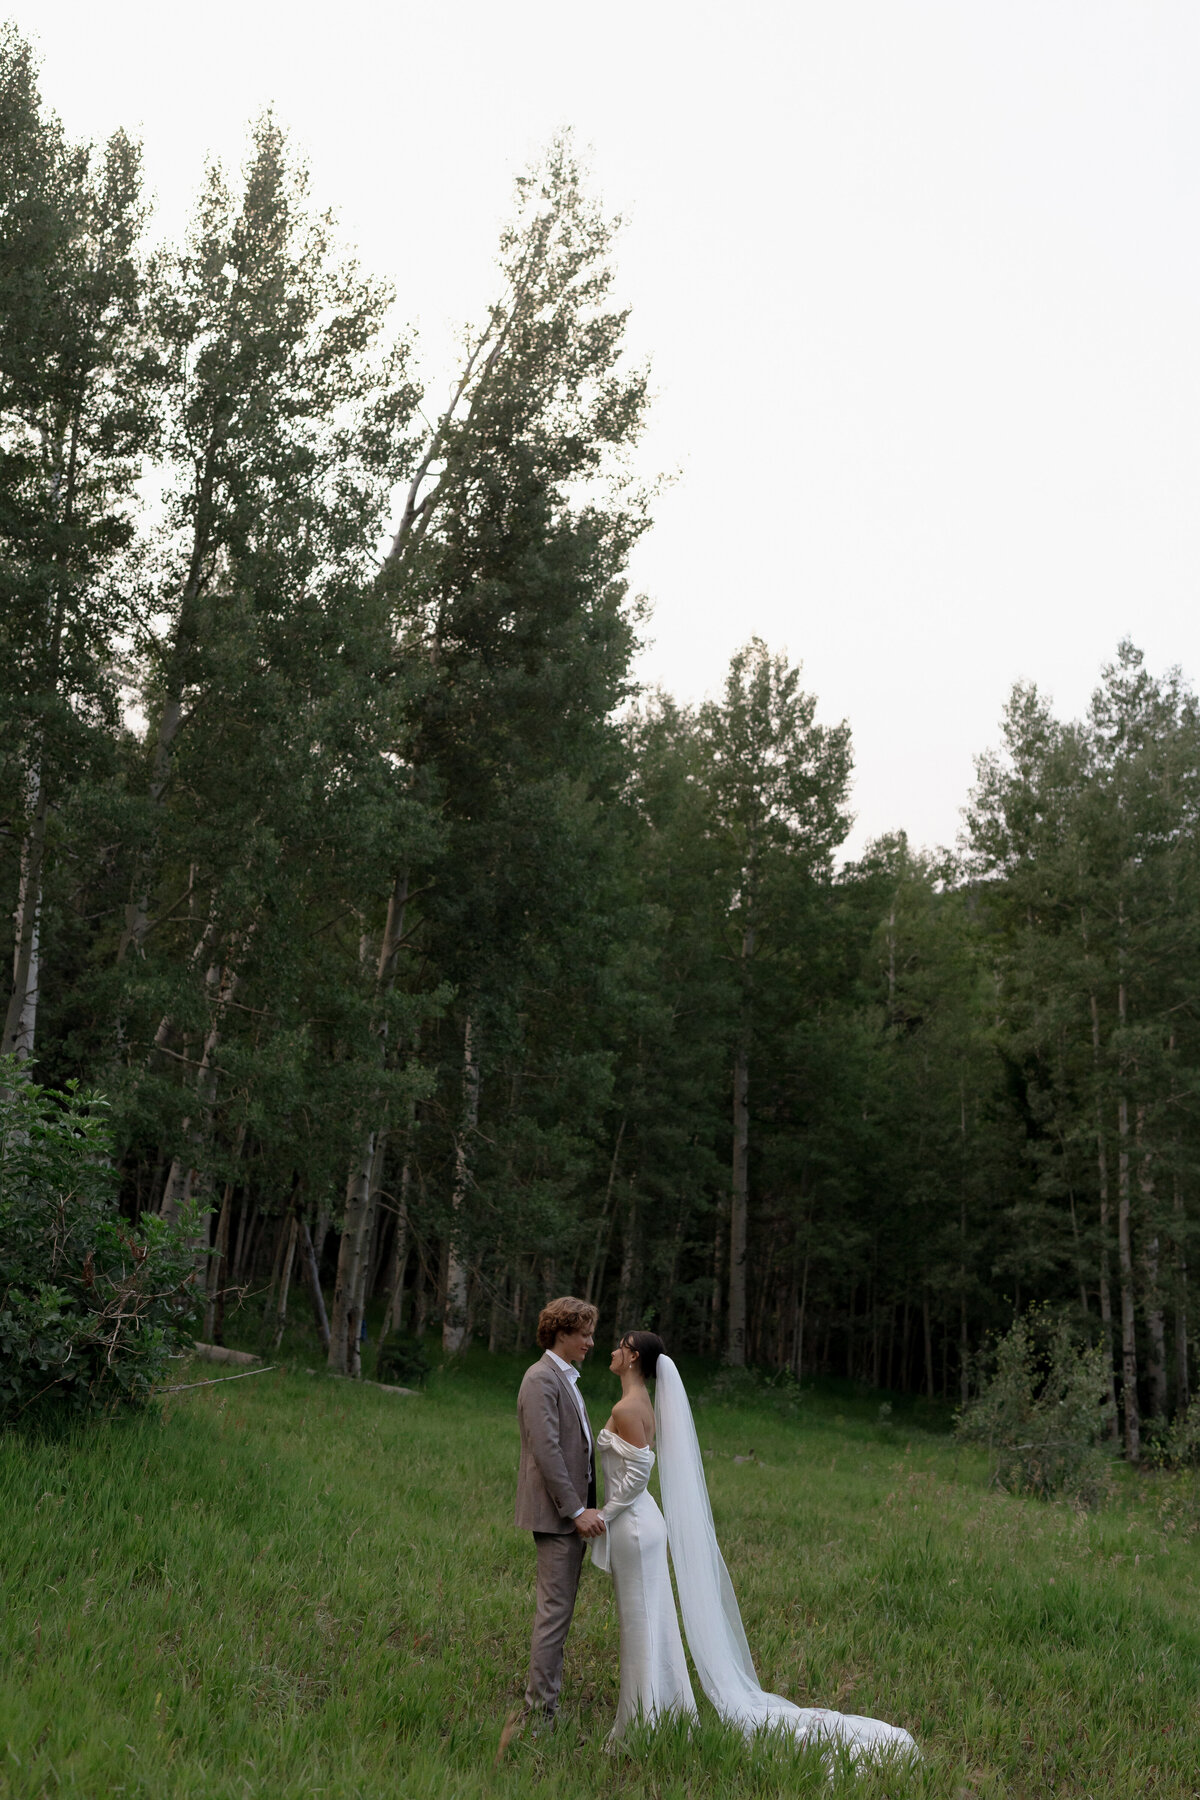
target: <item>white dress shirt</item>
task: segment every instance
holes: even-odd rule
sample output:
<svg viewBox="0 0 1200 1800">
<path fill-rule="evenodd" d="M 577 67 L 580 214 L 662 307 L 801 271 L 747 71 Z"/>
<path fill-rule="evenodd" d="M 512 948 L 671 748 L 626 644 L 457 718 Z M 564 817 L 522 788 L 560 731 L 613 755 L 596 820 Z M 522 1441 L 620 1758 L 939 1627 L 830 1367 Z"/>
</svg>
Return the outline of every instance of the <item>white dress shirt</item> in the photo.
<svg viewBox="0 0 1200 1800">
<path fill-rule="evenodd" d="M 564 1373 L 571 1384 L 576 1404 L 583 1422 L 589 1448 L 589 1471 L 594 1464 L 594 1443 L 587 1413 L 579 1388 L 579 1370 L 549 1349 L 546 1353 L 555 1365 Z M 586 1508 L 580 1508 L 571 1516 L 577 1518 Z"/>
</svg>

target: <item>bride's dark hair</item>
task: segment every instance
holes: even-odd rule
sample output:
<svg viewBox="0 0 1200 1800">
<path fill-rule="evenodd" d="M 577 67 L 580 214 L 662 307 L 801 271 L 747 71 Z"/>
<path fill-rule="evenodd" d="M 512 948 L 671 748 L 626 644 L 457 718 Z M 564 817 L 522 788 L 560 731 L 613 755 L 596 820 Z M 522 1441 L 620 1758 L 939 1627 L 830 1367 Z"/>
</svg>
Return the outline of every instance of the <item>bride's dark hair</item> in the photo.
<svg viewBox="0 0 1200 1800">
<path fill-rule="evenodd" d="M 637 1354 L 642 1375 L 647 1380 L 654 1379 L 658 1357 L 667 1354 L 664 1341 L 655 1333 L 643 1330 L 635 1330 L 623 1334 L 620 1340 L 620 1345 L 631 1349 Z"/>
</svg>

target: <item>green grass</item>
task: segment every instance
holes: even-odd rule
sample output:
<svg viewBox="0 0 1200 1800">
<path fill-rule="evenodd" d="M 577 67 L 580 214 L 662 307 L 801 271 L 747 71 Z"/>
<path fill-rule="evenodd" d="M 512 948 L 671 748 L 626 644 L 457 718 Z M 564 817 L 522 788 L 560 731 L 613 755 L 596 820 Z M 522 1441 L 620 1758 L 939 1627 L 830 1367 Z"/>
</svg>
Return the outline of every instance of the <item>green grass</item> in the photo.
<svg viewBox="0 0 1200 1800">
<path fill-rule="evenodd" d="M 761 1399 L 697 1407 L 717 1524 L 763 1684 L 797 1699 L 906 1724 L 925 1753 L 919 1769 L 826 1777 L 817 1757 L 767 1741 L 748 1747 L 707 1716 L 690 1740 L 668 1733 L 613 1758 L 600 1751 L 617 1702 L 617 1637 L 609 1580 L 586 1566 L 567 1658 L 564 1725 L 551 1741 L 516 1746 L 499 1770 L 492 1767 L 500 1727 L 522 1684 L 533 1600 L 533 1548 L 510 1524 L 517 1446 L 513 1401 L 522 1361 L 478 1356 L 410 1400 L 290 1368 L 169 1398 L 156 1413 L 58 1443 L 0 1437 L 0 1550 L 3 1584 L 0 1792 L 14 1796 L 343 1797 L 643 1797 L 661 1800 L 841 1793 L 871 1796 L 1195 1795 L 1200 1792 L 1200 1499 L 1182 1478 L 1126 1481 L 1111 1508 L 1091 1516 L 989 1492 L 983 1463 L 901 1410 L 881 1422 L 878 1400 L 843 1391 L 807 1392 L 790 1417 Z M 610 1381 L 602 1365 L 584 1373 L 597 1419 Z M 696 1392 L 712 1372 L 687 1371 Z"/>
</svg>

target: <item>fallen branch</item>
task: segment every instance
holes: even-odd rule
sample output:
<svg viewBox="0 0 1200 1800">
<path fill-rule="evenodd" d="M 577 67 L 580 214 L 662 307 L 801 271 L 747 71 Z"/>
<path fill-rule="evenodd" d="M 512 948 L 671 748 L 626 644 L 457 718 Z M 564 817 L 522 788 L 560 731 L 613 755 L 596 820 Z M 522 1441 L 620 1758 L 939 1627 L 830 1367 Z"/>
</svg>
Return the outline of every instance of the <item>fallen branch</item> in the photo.
<svg viewBox="0 0 1200 1800">
<path fill-rule="evenodd" d="M 237 1374 L 163 1388 L 153 1390 L 155 1397 L 162 1394 L 170 1394 L 231 1380 L 244 1378 L 262 1373 L 273 1371 L 278 1365 L 270 1365 L 259 1368 L 242 1370 Z"/>
</svg>

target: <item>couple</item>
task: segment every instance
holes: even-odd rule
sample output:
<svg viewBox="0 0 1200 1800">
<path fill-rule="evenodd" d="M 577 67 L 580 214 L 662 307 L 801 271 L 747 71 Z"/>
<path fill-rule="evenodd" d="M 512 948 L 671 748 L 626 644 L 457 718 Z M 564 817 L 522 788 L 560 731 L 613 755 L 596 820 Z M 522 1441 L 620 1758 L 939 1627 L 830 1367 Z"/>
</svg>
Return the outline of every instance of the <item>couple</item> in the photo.
<svg viewBox="0 0 1200 1800">
<path fill-rule="evenodd" d="M 760 1688 L 729 1576 L 717 1543 L 698 1442 L 683 1382 L 660 1337 L 642 1330 L 624 1334 L 609 1365 L 621 1383 L 621 1396 L 595 1440 L 604 1473 L 605 1504 L 598 1510 L 592 1433 L 578 1385 L 578 1369 L 593 1344 L 598 1309 L 570 1296 L 551 1301 L 539 1316 L 538 1341 L 545 1354 L 524 1375 L 518 1401 L 521 1444 L 515 1524 L 534 1533 L 537 1557 L 537 1602 L 524 1709 L 509 1722 L 504 1741 L 526 1721 L 534 1734 L 553 1727 L 561 1687 L 563 1656 L 586 1544 L 591 1541 L 593 1562 L 613 1575 L 619 1622 L 620 1696 L 609 1743 L 617 1743 L 632 1720 L 696 1714 L 667 1565 L 669 1544 L 687 1640 L 702 1687 L 721 1717 L 750 1735 L 763 1727 L 843 1745 L 855 1756 L 916 1755 L 916 1744 L 906 1731 L 879 1721 L 795 1705 Z M 663 1512 L 647 1490 L 657 1442 Z"/>
</svg>

